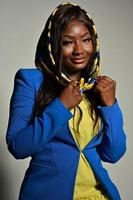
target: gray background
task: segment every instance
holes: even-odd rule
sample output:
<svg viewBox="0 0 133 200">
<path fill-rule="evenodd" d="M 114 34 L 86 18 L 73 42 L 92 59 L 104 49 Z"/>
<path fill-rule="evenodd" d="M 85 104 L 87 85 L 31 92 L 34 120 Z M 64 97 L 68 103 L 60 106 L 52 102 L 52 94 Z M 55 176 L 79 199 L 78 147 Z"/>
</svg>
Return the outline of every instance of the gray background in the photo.
<svg viewBox="0 0 133 200">
<path fill-rule="evenodd" d="M 63 1 L 37 0 L 0 0 L 0 65 L 1 74 L 0 75 L 0 200 L 17 200 L 20 186 L 26 169 L 28 165 L 29 159 L 23 160 L 15 160 L 7 150 L 5 138 L 8 120 L 9 105 L 10 97 L 12 93 L 13 87 L 14 76 L 17 70 L 21 67 L 34 67 L 34 57 L 36 45 L 39 37 L 42 31 L 47 18 L 54 8 Z M 110 175 L 117 185 L 123 200 L 133 200 L 133 194 L 132 190 L 133 182 L 133 178 L 132 171 L 133 167 L 132 144 L 133 139 L 132 126 L 132 111 L 133 111 L 131 102 L 133 102 L 133 86 L 132 81 L 133 65 L 132 61 L 133 57 L 133 0 L 87 0 L 80 1 L 72 1 L 79 4 L 88 11 L 88 12 L 93 18 L 95 22 L 99 36 L 100 42 L 103 74 L 111 77 L 117 81 L 117 96 L 124 115 L 124 126 L 127 133 L 127 153 L 116 165 L 104 164 L 108 170 Z"/>
</svg>

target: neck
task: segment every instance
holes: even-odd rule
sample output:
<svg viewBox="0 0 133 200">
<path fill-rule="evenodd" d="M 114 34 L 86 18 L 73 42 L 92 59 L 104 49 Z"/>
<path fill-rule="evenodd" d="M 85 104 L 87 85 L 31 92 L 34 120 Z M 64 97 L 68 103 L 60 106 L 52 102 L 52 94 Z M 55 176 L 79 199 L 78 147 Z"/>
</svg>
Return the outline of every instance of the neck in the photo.
<svg viewBox="0 0 133 200">
<path fill-rule="evenodd" d="M 72 80 L 77 81 L 79 81 L 81 77 L 81 72 L 75 72 L 77 73 L 69 74 L 69 78 Z"/>
</svg>

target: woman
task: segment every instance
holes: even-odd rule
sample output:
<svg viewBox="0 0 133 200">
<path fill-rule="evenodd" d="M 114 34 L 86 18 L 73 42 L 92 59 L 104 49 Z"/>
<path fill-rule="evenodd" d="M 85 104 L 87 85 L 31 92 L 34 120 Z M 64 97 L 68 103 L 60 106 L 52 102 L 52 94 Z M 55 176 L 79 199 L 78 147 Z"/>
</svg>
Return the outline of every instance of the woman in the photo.
<svg viewBox="0 0 133 200">
<path fill-rule="evenodd" d="M 115 96 L 116 82 L 107 76 L 99 76 L 100 63 L 100 59 L 98 39 L 95 26 L 90 16 L 80 6 L 69 3 L 63 3 L 56 8 L 50 16 L 47 21 L 38 43 L 36 53 L 35 62 L 37 69 L 20 69 L 16 74 L 13 94 L 11 99 L 9 123 L 7 134 L 7 142 L 9 150 L 16 159 L 23 159 L 31 156 L 31 161 L 24 178 L 20 192 L 19 200 L 73 200 L 84 200 L 82 199 L 90 200 L 104 199 L 121 200 L 118 190 L 112 182 L 107 172 L 103 167 L 101 161 L 113 163 L 117 162 L 125 152 L 126 146 L 126 139 L 123 127 L 122 114 Z"/>
</svg>

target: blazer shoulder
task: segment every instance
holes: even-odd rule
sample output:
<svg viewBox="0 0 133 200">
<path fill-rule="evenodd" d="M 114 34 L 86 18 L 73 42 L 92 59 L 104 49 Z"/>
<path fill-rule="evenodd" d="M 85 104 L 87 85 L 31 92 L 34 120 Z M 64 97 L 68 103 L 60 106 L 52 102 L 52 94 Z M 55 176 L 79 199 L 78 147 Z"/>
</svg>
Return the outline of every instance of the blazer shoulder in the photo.
<svg viewBox="0 0 133 200">
<path fill-rule="evenodd" d="M 22 81 L 28 85 L 32 86 L 32 88 L 33 86 L 35 90 L 39 90 L 40 87 L 43 82 L 44 78 L 44 75 L 42 71 L 38 69 L 34 68 L 21 68 L 16 72 L 15 79 L 15 80 L 19 80 L 18 79 Z"/>
<path fill-rule="evenodd" d="M 21 75 L 23 77 L 27 77 L 28 78 L 29 77 L 36 80 L 41 79 L 43 79 L 43 72 L 41 70 L 34 68 L 21 68 L 16 72 L 16 76 Z"/>
</svg>

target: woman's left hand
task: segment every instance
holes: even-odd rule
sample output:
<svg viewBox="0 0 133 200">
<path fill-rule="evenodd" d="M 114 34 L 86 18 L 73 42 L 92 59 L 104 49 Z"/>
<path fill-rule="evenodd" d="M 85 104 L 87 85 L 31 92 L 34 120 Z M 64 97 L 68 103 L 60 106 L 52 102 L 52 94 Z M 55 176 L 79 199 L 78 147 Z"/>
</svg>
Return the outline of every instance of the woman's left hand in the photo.
<svg viewBox="0 0 133 200">
<path fill-rule="evenodd" d="M 110 78 L 106 76 L 100 76 L 96 78 L 96 81 L 93 87 L 94 92 L 97 96 L 98 99 L 97 99 L 99 103 L 103 106 L 110 106 L 114 104 L 115 102 L 115 98 L 116 86 L 116 82 Z"/>
</svg>

